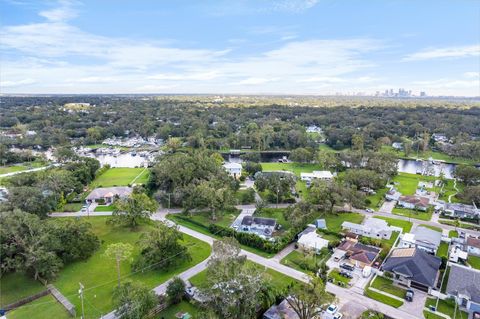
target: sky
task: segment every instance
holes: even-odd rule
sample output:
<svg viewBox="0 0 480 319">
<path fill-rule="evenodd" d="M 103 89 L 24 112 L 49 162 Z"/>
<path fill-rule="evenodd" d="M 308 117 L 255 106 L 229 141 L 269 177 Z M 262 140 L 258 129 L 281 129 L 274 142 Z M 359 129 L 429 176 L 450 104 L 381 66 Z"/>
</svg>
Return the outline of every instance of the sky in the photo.
<svg viewBox="0 0 480 319">
<path fill-rule="evenodd" d="M 62 0 L 58 1 L 0 0 L 0 93 L 62 94 L 79 93 L 166 93 L 247 94 L 299 94 L 318 95 L 359 93 L 373 94 L 377 91 L 403 88 L 417 94 L 423 90 L 429 95 L 480 96 L 480 0 L 424 0 L 420 1 L 406 0 L 206 0 L 129 0 Z"/>
</svg>

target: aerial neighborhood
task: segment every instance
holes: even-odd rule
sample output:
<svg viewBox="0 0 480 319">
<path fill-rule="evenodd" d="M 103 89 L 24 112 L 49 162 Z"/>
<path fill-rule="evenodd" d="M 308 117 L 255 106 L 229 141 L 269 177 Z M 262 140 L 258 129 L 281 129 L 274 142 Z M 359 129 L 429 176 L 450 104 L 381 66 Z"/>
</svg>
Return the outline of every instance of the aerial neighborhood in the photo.
<svg viewBox="0 0 480 319">
<path fill-rule="evenodd" d="M 11 98 L 2 115 L 2 163 L 0 179 L 2 267 L 0 309 L 5 318 L 263 318 L 267 319 L 418 318 L 480 318 L 480 210 L 479 205 L 480 157 L 441 152 L 438 144 L 479 146 L 474 136 L 457 144 L 456 134 L 431 131 L 418 137 L 393 120 L 395 134 L 378 130 L 375 140 L 358 126 L 346 141 L 334 127 L 347 124 L 343 108 L 328 107 L 328 112 L 338 113 L 329 124 L 324 121 L 323 108 L 305 107 L 306 116 L 297 116 L 289 106 L 237 107 L 248 102 L 242 98 L 225 97 L 221 103 L 207 96 L 192 97 L 148 98 L 125 97 L 118 100 L 93 96 L 75 105 L 52 98 L 37 101 L 30 98 Z M 47 116 L 75 122 L 84 117 L 86 130 L 75 134 L 59 126 L 71 136 L 61 144 L 40 127 Z M 348 113 L 365 123 L 378 124 L 372 115 L 352 107 Z M 58 107 L 48 107 L 48 116 L 26 106 L 50 101 Z M 392 106 L 377 111 L 404 117 L 403 109 Z M 142 117 L 145 112 L 158 119 L 152 129 L 142 132 L 149 118 Z M 13 114 L 30 114 L 36 115 L 30 124 L 24 124 Z M 231 108 L 237 111 L 241 121 L 229 122 Z M 445 108 L 461 117 L 468 117 L 461 108 Z M 121 119 L 131 112 L 136 115 L 127 126 Z M 197 112 L 200 100 L 209 112 Z M 26 128 L 37 130 L 37 135 L 26 135 Z M 287 103 L 291 100 L 273 99 L 271 103 Z M 105 127 L 99 117 L 113 122 Z M 423 150 L 414 153 L 411 142 Z M 131 304 L 142 305 L 142 310 L 132 309 Z M 402 149 L 392 145 L 392 140 L 403 145 Z M 461 130 L 456 124 L 449 124 L 452 130 Z"/>
</svg>

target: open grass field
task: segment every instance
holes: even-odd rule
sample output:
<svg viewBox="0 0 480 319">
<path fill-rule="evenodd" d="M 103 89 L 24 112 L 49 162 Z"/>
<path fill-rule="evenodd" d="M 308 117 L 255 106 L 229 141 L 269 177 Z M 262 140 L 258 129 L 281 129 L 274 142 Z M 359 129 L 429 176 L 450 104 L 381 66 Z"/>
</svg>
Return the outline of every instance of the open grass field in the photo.
<svg viewBox="0 0 480 319">
<path fill-rule="evenodd" d="M 8 319 L 18 319 L 41 318 L 46 318 L 65 319 L 72 318 L 68 312 L 65 309 L 59 302 L 55 300 L 53 296 L 49 294 L 21 307 L 13 310 L 7 313 Z"/>
<path fill-rule="evenodd" d="M 8 273 L 3 275 L 0 279 L 0 306 L 2 307 L 19 300 L 40 292 L 47 289 L 39 282 L 33 280 L 26 275 L 22 273 Z"/>
<path fill-rule="evenodd" d="M 91 184 L 91 188 L 100 187 L 126 186 L 132 183 L 139 184 L 145 183 L 148 181 L 149 173 L 148 169 L 140 168 L 111 168 L 96 178 Z"/>
<path fill-rule="evenodd" d="M 403 233 L 407 233 L 410 232 L 411 229 L 413 224 L 411 222 L 403 220 L 392 218 L 380 216 L 375 216 L 374 218 L 385 220 L 390 226 L 394 226 L 399 227 L 403 229 Z"/>
<path fill-rule="evenodd" d="M 400 172 L 400 173 L 393 178 L 393 182 L 398 183 L 395 186 L 399 192 L 403 195 L 414 195 L 420 181 L 434 181 L 436 177 L 429 176 L 425 176 Z"/>
<path fill-rule="evenodd" d="M 433 212 L 427 212 L 412 210 L 413 209 L 399 208 L 395 207 L 392 211 L 393 214 L 406 217 L 427 221 L 430 221 L 432 216 Z"/>
<path fill-rule="evenodd" d="M 396 308 L 398 308 L 403 305 L 403 302 L 401 301 L 388 296 L 377 292 L 370 289 L 367 289 L 364 291 L 364 295 L 370 298 L 378 301 Z"/>
<path fill-rule="evenodd" d="M 48 165 L 46 163 L 38 161 L 34 161 L 34 162 L 18 164 L 16 165 L 4 166 L 0 166 L 0 175 L 10 173 L 28 170 L 29 169 L 37 168 Z"/>
<path fill-rule="evenodd" d="M 387 278 L 379 276 L 378 275 L 372 283 L 371 282 L 371 287 L 372 287 L 385 292 L 396 296 L 401 298 L 405 298 L 406 290 L 394 285 L 393 286 L 393 281 Z"/>
<path fill-rule="evenodd" d="M 480 270 L 480 257 L 475 256 L 471 255 L 469 255 L 467 260 L 468 264 L 472 267 Z"/>
<path fill-rule="evenodd" d="M 323 217 L 325 217 L 327 229 L 330 231 L 336 232 L 340 232 L 342 229 L 341 225 L 344 221 L 348 221 L 354 223 L 361 223 L 364 219 L 364 215 L 356 213 L 339 213 L 337 214 L 333 213 L 331 214 L 327 214 Z"/>
<path fill-rule="evenodd" d="M 336 268 L 332 270 L 328 275 L 329 278 L 333 279 L 333 283 L 338 285 L 338 283 L 342 283 L 343 284 L 341 286 L 345 287 L 346 286 L 350 283 L 351 279 L 340 275 L 340 270 Z"/>
<path fill-rule="evenodd" d="M 299 177 L 301 172 L 311 172 L 315 170 L 322 170 L 320 164 L 300 163 L 293 162 L 287 163 L 262 162 L 261 165 L 263 171 L 288 171 L 292 172 Z"/>
<path fill-rule="evenodd" d="M 449 238 L 458 237 L 458 231 L 452 230 L 450 230 L 449 233 Z"/>
<path fill-rule="evenodd" d="M 113 204 L 111 205 L 100 205 L 96 207 L 94 211 L 97 212 L 110 212 L 115 210 L 115 205 Z"/>
<path fill-rule="evenodd" d="M 85 286 L 85 299 L 89 301 L 85 305 L 86 317 L 100 317 L 101 314 L 105 314 L 112 310 L 112 291 L 116 284 L 116 277 L 115 262 L 105 257 L 104 252 L 109 244 L 121 242 L 131 244 L 134 248 L 132 259 L 136 259 L 139 253 L 138 240 L 142 233 L 153 227 L 153 222 L 140 226 L 137 230 L 133 231 L 123 227 L 117 227 L 106 224 L 107 217 L 91 217 L 87 220 L 92 224 L 94 231 L 102 242 L 100 249 L 88 260 L 76 262 L 66 265 L 53 283 L 78 309 L 82 309 L 78 295 L 79 281 Z M 121 272 L 123 280 L 127 279 L 140 282 L 151 288 L 155 287 L 207 258 L 210 253 L 210 245 L 184 234 L 183 244 L 187 246 L 192 258 L 191 262 L 185 262 L 168 270 L 148 270 L 144 272 L 132 273 L 130 259 L 121 263 Z M 20 286 L 17 281 L 18 276 L 6 276 L 1 279 L 3 299 L 13 301 L 18 296 L 26 296 L 38 288 L 33 280 L 27 279 Z M 35 318 L 43 318 L 35 315 Z"/>
<path fill-rule="evenodd" d="M 376 190 L 376 194 L 366 196 L 366 200 L 367 199 L 371 202 L 366 206 L 373 209 L 376 209 L 380 207 L 382 202 L 383 202 L 385 195 L 388 189 L 387 188 L 384 188 Z"/>
<path fill-rule="evenodd" d="M 466 312 L 460 311 L 457 307 L 457 310 L 455 311 L 455 308 L 454 304 L 444 300 L 439 300 L 438 305 L 436 311 L 447 315 L 454 319 L 454 313 L 456 312 L 456 318 L 468 318 L 468 314 Z M 432 305 L 436 307 L 437 299 L 435 298 L 427 298 L 425 305 L 427 308 Z"/>
<path fill-rule="evenodd" d="M 328 260 L 331 255 L 327 250 L 324 254 L 314 255 L 306 255 L 302 252 L 298 250 L 294 250 L 289 254 L 281 260 L 281 264 L 285 265 L 300 271 L 311 274 L 313 269 L 316 269 L 316 266 L 319 262 Z"/>
</svg>

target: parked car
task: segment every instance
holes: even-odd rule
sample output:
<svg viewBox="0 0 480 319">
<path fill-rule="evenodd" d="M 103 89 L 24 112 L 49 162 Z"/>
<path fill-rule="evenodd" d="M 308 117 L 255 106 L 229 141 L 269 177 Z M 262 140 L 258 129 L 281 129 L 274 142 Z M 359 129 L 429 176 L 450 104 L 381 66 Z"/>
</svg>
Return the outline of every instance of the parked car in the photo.
<svg viewBox="0 0 480 319">
<path fill-rule="evenodd" d="M 343 318 L 343 314 L 339 312 L 337 312 L 333 317 L 333 319 L 342 319 Z"/>
<path fill-rule="evenodd" d="M 331 304 L 331 306 L 330 304 L 326 310 L 327 313 L 330 314 L 335 314 L 337 312 L 338 308 L 338 306 L 334 304 Z"/>
<path fill-rule="evenodd" d="M 367 207 L 366 212 L 371 213 L 375 212 L 371 209 L 369 208 L 368 208 Z"/>
<path fill-rule="evenodd" d="M 414 291 L 412 289 L 409 289 L 406 291 L 405 300 L 411 302 L 413 301 L 414 294 Z"/>
<path fill-rule="evenodd" d="M 344 263 L 340 265 L 340 269 L 341 268 L 351 271 L 354 271 L 355 267 L 351 265 Z"/>
<path fill-rule="evenodd" d="M 350 272 L 346 271 L 341 271 L 340 274 L 341 276 L 352 279 L 353 277 L 353 276 Z"/>
</svg>

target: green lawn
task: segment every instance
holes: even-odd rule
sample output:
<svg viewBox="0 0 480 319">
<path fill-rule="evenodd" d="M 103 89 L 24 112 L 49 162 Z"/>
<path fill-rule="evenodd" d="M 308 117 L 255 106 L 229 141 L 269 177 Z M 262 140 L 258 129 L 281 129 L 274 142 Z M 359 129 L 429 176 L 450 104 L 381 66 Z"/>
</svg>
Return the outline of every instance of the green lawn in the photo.
<svg viewBox="0 0 480 319">
<path fill-rule="evenodd" d="M 469 255 L 467 261 L 470 266 L 476 269 L 480 269 L 480 257 Z"/>
<path fill-rule="evenodd" d="M 475 230 L 480 231 L 480 226 L 475 225 L 467 223 L 460 222 L 460 225 L 457 227 L 459 228 Z M 445 220 L 441 219 L 440 218 L 439 223 L 452 226 L 455 226 L 455 221 L 451 220 Z"/>
<path fill-rule="evenodd" d="M 69 203 L 65 204 L 62 211 L 67 212 L 75 212 L 80 211 L 84 203 L 80 202 L 76 203 Z"/>
<path fill-rule="evenodd" d="M 366 289 L 364 292 L 364 295 L 370 298 L 378 301 L 396 308 L 398 308 L 403 305 L 403 302 L 380 293 L 374 291 L 370 289 Z"/>
<path fill-rule="evenodd" d="M 442 228 L 430 225 L 424 224 L 420 224 L 419 226 L 431 229 L 435 231 L 439 231 L 438 232 L 442 233 Z"/>
<path fill-rule="evenodd" d="M 449 233 L 449 238 L 458 237 L 458 231 L 452 230 L 450 230 Z"/>
<path fill-rule="evenodd" d="M 393 181 L 397 183 L 395 186 L 398 191 L 404 195 L 414 195 L 418 186 L 419 181 L 428 181 L 432 179 L 431 177 L 414 174 L 404 173 L 401 172 L 393 178 Z"/>
<path fill-rule="evenodd" d="M 115 205 L 113 204 L 111 205 L 100 205 L 96 207 L 94 211 L 97 212 L 110 212 L 115 210 Z"/>
<path fill-rule="evenodd" d="M 68 312 L 65 309 L 59 302 L 55 300 L 53 296 L 49 294 L 23 306 L 15 309 L 7 313 L 8 319 L 18 319 L 41 318 L 48 318 L 63 319 L 72 318 Z M 81 313 L 81 309 L 77 309 L 77 313 L 79 310 Z"/>
<path fill-rule="evenodd" d="M 399 208 L 395 207 L 394 209 L 393 207 L 392 213 L 396 215 L 403 216 L 416 219 L 427 221 L 430 221 L 432 216 L 433 212 L 426 212 L 409 209 L 403 208 Z"/>
<path fill-rule="evenodd" d="M 149 173 L 148 169 L 140 168 L 110 168 L 102 174 L 95 179 L 90 186 L 91 188 L 100 187 L 125 186 L 127 186 L 133 182 L 137 184 L 141 183 L 145 183 L 148 179 Z"/>
<path fill-rule="evenodd" d="M 296 282 L 296 280 L 290 277 L 269 268 L 262 266 L 251 261 L 247 260 L 246 262 L 251 265 L 255 266 L 264 271 L 265 278 L 277 289 L 283 289 L 292 284 Z M 206 282 L 207 271 L 205 270 L 190 278 L 189 280 L 191 284 L 198 287 L 202 287 Z"/>
<path fill-rule="evenodd" d="M 197 318 L 198 312 L 199 312 L 199 308 L 191 303 L 187 301 L 181 301 L 181 302 L 177 304 L 171 305 L 159 313 L 156 317 L 157 318 L 174 319 L 176 314 L 180 312 L 184 313 L 188 313 L 193 316 L 192 317 L 193 319 Z"/>
<path fill-rule="evenodd" d="M 112 290 L 116 284 L 115 262 L 106 258 L 103 253 L 109 244 L 121 242 L 133 244 L 134 248 L 132 259 L 138 258 L 139 250 L 137 243 L 140 235 L 152 227 L 153 222 L 141 226 L 133 232 L 126 228 L 106 224 L 107 217 L 91 217 L 87 220 L 93 225 L 94 232 L 98 235 L 102 242 L 100 249 L 86 261 L 75 262 L 67 265 L 62 269 L 57 278 L 53 283 L 64 295 L 69 296 L 69 300 L 75 305 L 77 309 L 81 309 L 80 301 L 77 295 L 80 281 L 85 287 L 85 298 L 90 302 L 85 305 L 86 317 L 99 317 L 99 312 L 106 313 L 112 310 Z M 154 270 L 133 274 L 131 270 L 131 261 L 127 260 L 121 263 L 121 274 L 126 279 L 141 282 L 147 286 L 152 288 L 166 281 L 175 275 L 180 273 L 207 258 L 210 253 L 210 245 L 184 234 L 184 243 L 187 247 L 193 259 L 189 262 L 185 262 L 167 271 Z M 12 295 L 26 295 L 30 294 L 23 291 L 26 286 L 30 291 L 33 284 L 33 280 L 27 285 L 8 282 L 16 278 L 7 276 L 2 278 L 2 298 L 13 300 Z M 12 290 L 5 290 L 5 284 Z M 34 318 L 42 318 L 37 316 Z"/>
<path fill-rule="evenodd" d="M 436 256 L 441 257 L 448 257 L 448 250 L 449 246 L 448 243 L 442 241 L 438 249 L 437 250 Z"/>
<path fill-rule="evenodd" d="M 276 219 L 277 223 L 278 223 L 283 226 L 283 230 L 287 230 L 291 227 L 290 223 L 286 220 L 284 216 L 285 208 L 263 208 L 260 213 L 256 211 L 254 215 L 260 217 L 272 218 Z M 312 221 L 314 217 L 315 216 L 312 216 Z"/>
<path fill-rule="evenodd" d="M 452 318 L 454 317 L 455 309 L 454 302 L 452 301 L 443 300 L 439 300 L 438 306 L 436 310 L 436 311 L 447 315 L 451 317 Z M 425 305 L 427 308 L 431 305 L 436 306 L 437 299 L 435 298 L 427 298 Z M 456 317 L 459 318 L 468 318 L 468 314 L 466 312 L 460 311 L 457 307 L 457 312 Z"/>
<path fill-rule="evenodd" d="M 209 212 L 198 212 L 192 213 L 190 217 L 189 218 L 194 221 L 198 222 L 206 226 L 207 227 L 211 224 L 216 224 L 220 226 L 226 227 L 230 227 L 230 226 L 239 214 L 240 212 L 236 210 L 237 211 L 227 212 L 217 212 L 217 217 L 215 221 L 212 220 Z"/>
<path fill-rule="evenodd" d="M 448 280 L 450 272 L 450 267 L 447 267 L 445 271 L 445 275 L 444 275 L 441 287 L 441 292 L 444 293 L 445 293 L 448 282 Z M 441 276 L 440 278 L 442 278 Z"/>
<path fill-rule="evenodd" d="M 325 216 L 326 224 L 328 230 L 334 232 L 340 232 L 342 229 L 341 225 L 344 221 L 348 221 L 354 223 L 358 223 L 358 224 L 362 223 L 364 219 L 364 215 L 356 213 L 334 213 L 330 214 L 326 214 Z"/>
<path fill-rule="evenodd" d="M 425 310 L 424 309 L 423 314 L 425 319 L 445 319 L 444 317 L 433 313 Z"/>
<path fill-rule="evenodd" d="M 8 166 L 0 166 L 0 175 L 10 173 L 22 171 L 34 168 L 37 168 L 48 165 L 44 162 L 40 161 L 35 161 L 33 162 L 25 163 L 12 165 Z"/>
<path fill-rule="evenodd" d="M 315 255 L 306 255 L 302 252 L 298 250 L 294 250 L 289 254 L 281 260 L 281 264 L 285 265 L 300 271 L 307 273 L 312 273 L 311 269 L 317 270 L 316 266 L 319 262 L 328 260 L 331 255 L 327 250 L 325 254 Z"/>
<path fill-rule="evenodd" d="M 40 292 L 47 289 L 39 282 L 33 280 L 29 277 L 21 273 L 8 273 L 3 275 L 0 279 L 0 305 L 2 307 L 19 300 Z"/>
<path fill-rule="evenodd" d="M 376 194 L 366 196 L 367 199 L 370 200 L 370 203 L 366 206 L 373 209 L 379 208 L 381 203 L 383 202 L 385 195 L 388 189 L 387 188 L 384 188 L 376 190 Z"/>
<path fill-rule="evenodd" d="M 406 290 L 394 285 L 392 280 L 384 277 L 378 276 L 377 276 L 373 282 L 371 284 L 372 287 L 390 294 L 397 296 L 397 297 L 404 298 L 406 293 Z"/>
<path fill-rule="evenodd" d="M 403 233 L 407 233 L 411 230 L 413 223 L 408 221 L 392 218 L 380 216 L 375 216 L 374 218 L 385 220 L 390 226 L 394 226 L 399 227 L 403 229 Z"/>
<path fill-rule="evenodd" d="M 295 163 L 297 162 L 286 163 L 264 162 L 266 163 L 261 163 L 263 172 L 264 171 L 289 171 L 294 173 L 295 175 L 299 177 L 301 172 L 311 172 L 315 170 L 322 170 L 321 166 L 319 164 L 303 163 Z"/>
<path fill-rule="evenodd" d="M 338 269 L 333 269 L 328 275 L 329 278 L 333 279 L 333 283 L 338 285 L 339 281 L 340 282 L 344 284 L 340 286 L 346 287 L 347 286 L 351 280 L 350 278 L 347 278 L 341 275 L 340 274 L 340 270 Z"/>
</svg>

